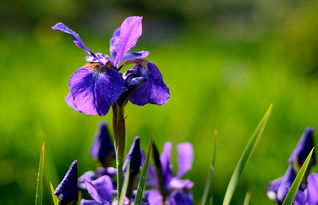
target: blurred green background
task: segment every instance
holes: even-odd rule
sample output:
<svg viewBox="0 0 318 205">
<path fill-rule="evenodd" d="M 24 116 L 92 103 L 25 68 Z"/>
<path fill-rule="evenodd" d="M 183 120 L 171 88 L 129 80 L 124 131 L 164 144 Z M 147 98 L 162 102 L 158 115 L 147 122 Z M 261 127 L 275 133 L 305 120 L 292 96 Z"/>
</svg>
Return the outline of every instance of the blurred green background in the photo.
<svg viewBox="0 0 318 205">
<path fill-rule="evenodd" d="M 48 148 L 46 163 L 53 165 L 46 174 L 62 178 L 70 163 L 75 159 L 79 159 L 79 173 L 95 168 L 96 163 L 88 154 L 99 120 L 111 121 L 111 113 L 104 117 L 83 115 L 69 108 L 63 99 L 68 92 L 67 84 L 69 76 L 84 63 L 86 53 L 74 46 L 69 36 L 49 29 L 57 22 L 62 21 L 79 33 L 86 44 L 95 52 L 108 53 L 108 42 L 114 29 L 118 27 L 124 18 L 131 15 L 143 15 L 143 34 L 135 50 L 147 50 L 152 51 L 148 59 L 157 63 L 171 92 L 169 103 L 161 107 L 152 105 L 141 107 L 129 104 L 126 110 L 128 147 L 134 136 L 140 135 L 144 149 L 152 135 L 160 149 L 165 141 L 172 141 L 174 145 L 186 141 L 192 142 L 195 150 L 195 159 L 193 168 L 186 176 L 195 182 L 193 191 L 196 200 L 200 199 L 212 156 L 213 133 L 216 128 L 219 132 L 215 173 L 213 184 L 214 202 L 220 204 L 233 169 L 250 135 L 270 103 L 274 103 L 274 110 L 264 134 L 240 181 L 232 204 L 242 204 L 247 191 L 251 191 L 251 204 L 271 204 L 265 193 L 267 182 L 285 173 L 289 156 L 306 126 L 318 127 L 318 57 L 318 3 L 314 1 L 284 0 L 280 1 L 268 0 L 225 0 L 194 0 L 122 0 L 116 1 L 78 0 L 21 0 L 0 2 L 0 100 L 0 204 L 34 204 L 36 176 L 41 145 L 44 140 Z M 51 204 L 50 193 L 46 190 L 44 204 Z M 54 187 L 58 184 L 57 178 L 51 177 Z"/>
</svg>

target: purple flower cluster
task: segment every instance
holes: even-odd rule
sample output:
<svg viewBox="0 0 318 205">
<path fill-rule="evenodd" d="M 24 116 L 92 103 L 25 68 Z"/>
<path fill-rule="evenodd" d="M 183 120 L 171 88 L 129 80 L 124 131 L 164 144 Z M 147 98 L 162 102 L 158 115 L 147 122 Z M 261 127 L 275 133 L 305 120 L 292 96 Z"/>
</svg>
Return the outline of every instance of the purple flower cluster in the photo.
<svg viewBox="0 0 318 205">
<path fill-rule="evenodd" d="M 116 188 L 117 186 L 115 177 L 117 170 L 110 166 L 112 158 L 108 156 L 113 156 L 113 148 L 111 137 L 108 131 L 107 124 L 101 122 L 91 150 L 91 155 L 95 158 L 99 160 L 102 166 L 93 171 L 88 171 L 78 178 L 77 167 L 77 161 L 73 162 L 59 186 L 55 189 L 55 194 L 59 196 L 60 202 L 66 204 L 70 202 L 78 200 L 78 191 L 87 192 L 91 199 L 81 199 L 81 205 L 101 205 L 118 204 L 117 198 L 118 194 Z M 193 159 L 193 149 L 191 144 L 187 143 L 178 144 L 177 148 L 179 153 L 178 160 L 178 171 L 175 177 L 172 173 L 172 165 L 170 160 L 172 143 L 165 143 L 163 152 L 160 157 L 156 146 L 153 153 L 154 161 L 154 166 L 148 168 L 149 177 L 147 181 L 147 187 L 142 203 L 144 205 L 159 205 L 163 203 L 169 205 L 193 205 L 191 189 L 194 184 L 189 180 L 180 178 L 191 168 Z M 128 171 L 130 175 L 128 188 L 125 198 L 124 204 L 132 204 L 136 193 L 136 186 L 139 172 L 144 163 L 144 153 L 140 146 L 140 138 L 136 137 L 126 157 L 126 161 L 123 168 L 124 173 Z M 128 163 L 130 161 L 130 169 L 127 171 Z"/>
<path fill-rule="evenodd" d="M 270 182 L 267 189 L 267 194 L 270 199 L 277 202 L 279 205 L 283 202 L 299 170 L 303 164 L 306 158 L 314 146 L 314 142 L 313 133 L 314 132 L 313 128 L 306 128 L 301 138 L 289 159 L 289 164 L 288 168 L 283 177 L 277 179 Z M 309 166 L 307 170 L 307 180 L 304 180 L 297 192 L 294 201 L 294 205 L 304 205 L 302 204 L 311 205 L 318 205 L 318 173 L 313 173 L 309 174 L 312 166 L 316 164 L 316 157 L 314 152 L 311 158 Z"/>
<path fill-rule="evenodd" d="M 149 51 L 129 52 L 136 44 L 138 39 L 142 33 L 142 17 L 133 16 L 125 19 L 119 28 L 115 30 L 110 41 L 110 56 L 102 53 L 94 53 L 85 45 L 78 34 L 62 23 L 58 23 L 51 29 L 58 30 L 71 35 L 73 39 L 74 44 L 88 53 L 88 56 L 85 58 L 89 63 L 80 68 L 70 77 L 68 85 L 70 92 L 65 99 L 66 103 L 74 109 L 85 114 L 92 115 L 98 115 L 103 116 L 107 114 L 112 104 L 118 100 L 121 96 L 125 96 L 125 93 L 129 93 L 129 100 L 133 103 L 141 106 L 149 103 L 152 104 L 162 105 L 166 103 L 170 96 L 169 89 L 165 84 L 159 70 L 155 64 L 143 59 L 149 55 Z M 122 67 L 131 64 L 135 64 L 135 66 L 129 69 L 123 74 L 119 72 Z"/>
</svg>

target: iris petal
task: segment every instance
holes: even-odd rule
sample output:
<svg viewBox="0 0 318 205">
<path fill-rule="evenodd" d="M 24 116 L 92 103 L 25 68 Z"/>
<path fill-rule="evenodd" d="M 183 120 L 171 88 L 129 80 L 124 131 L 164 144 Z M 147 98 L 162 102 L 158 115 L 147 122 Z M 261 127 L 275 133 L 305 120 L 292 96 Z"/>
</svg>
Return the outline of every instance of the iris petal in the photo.
<svg viewBox="0 0 318 205">
<path fill-rule="evenodd" d="M 111 201 L 112 191 L 113 185 L 112 187 L 112 182 L 109 176 L 103 176 L 93 181 L 87 181 L 86 183 L 86 187 L 88 192 L 93 199 L 97 202 L 103 203 L 104 202 L 109 202 Z"/>
<path fill-rule="evenodd" d="M 308 204 L 309 205 L 314 205 L 318 204 L 318 175 L 317 173 L 313 173 L 308 176 L 307 194 Z"/>
<path fill-rule="evenodd" d="M 149 54 L 151 52 L 147 51 L 141 51 L 137 52 L 129 52 L 124 55 L 121 59 L 120 61 L 124 61 L 137 59 L 141 59 L 146 58 Z"/>
<path fill-rule="evenodd" d="M 131 74 L 135 77 L 143 77 L 145 80 L 132 94 L 130 101 L 134 104 L 141 106 L 148 104 L 154 104 L 161 105 L 166 104 L 169 98 L 170 98 L 170 94 L 169 89 L 164 82 L 161 74 L 159 70 L 156 65 L 149 61 L 145 66 L 138 64 L 133 68 L 126 71 L 124 75 L 126 79 L 131 79 Z"/>
<path fill-rule="evenodd" d="M 78 197 L 78 192 L 77 179 L 78 175 L 77 168 L 77 160 L 73 161 L 63 179 L 61 182 L 55 190 L 54 194 L 60 196 L 60 200 L 63 202 L 68 202 L 77 201 Z"/>
<path fill-rule="evenodd" d="M 109 69 L 105 72 L 98 72 L 94 71 L 87 67 L 82 67 L 74 73 L 71 77 L 69 81 L 69 86 L 73 99 L 73 103 L 77 110 L 81 112 L 86 114 L 93 115 L 97 114 L 103 116 L 108 112 L 110 107 L 119 97 L 125 90 L 124 81 L 120 73 L 113 69 Z"/>
<path fill-rule="evenodd" d="M 114 57 L 113 55 L 114 61 L 114 65 L 117 66 L 120 61 L 125 54 L 136 45 L 138 38 L 141 36 L 142 32 L 142 17 L 134 16 L 125 19 L 123 23 L 121 24 L 119 38 L 117 48 L 115 48 L 116 52 L 113 51 L 112 54 L 116 53 Z"/>
<path fill-rule="evenodd" d="M 109 132 L 107 124 L 104 122 L 100 122 L 98 131 L 95 138 L 90 154 L 91 154 L 91 156 L 97 159 L 103 163 L 107 158 L 115 155 L 115 152 L 112 140 L 111 141 L 111 136 Z"/>
<path fill-rule="evenodd" d="M 192 167 L 193 157 L 193 148 L 191 144 L 189 143 L 182 143 L 177 146 L 178 154 L 178 170 L 177 177 L 180 178 Z"/>
<path fill-rule="evenodd" d="M 299 167 L 300 168 L 313 147 L 314 147 L 314 139 L 313 137 L 314 129 L 310 127 L 309 127 L 307 128 L 306 128 L 302 136 L 292 154 L 289 159 L 289 163 L 297 163 Z M 310 162 L 310 164 L 311 166 L 315 164 L 316 162 L 315 149 Z"/>
<path fill-rule="evenodd" d="M 54 30 L 58 30 L 65 33 L 72 35 L 73 41 L 76 46 L 82 49 L 92 56 L 95 57 L 95 55 L 84 43 L 81 39 L 79 35 L 80 34 L 78 34 L 68 27 L 63 23 L 59 22 L 61 23 L 58 23 L 51 28 Z"/>
</svg>

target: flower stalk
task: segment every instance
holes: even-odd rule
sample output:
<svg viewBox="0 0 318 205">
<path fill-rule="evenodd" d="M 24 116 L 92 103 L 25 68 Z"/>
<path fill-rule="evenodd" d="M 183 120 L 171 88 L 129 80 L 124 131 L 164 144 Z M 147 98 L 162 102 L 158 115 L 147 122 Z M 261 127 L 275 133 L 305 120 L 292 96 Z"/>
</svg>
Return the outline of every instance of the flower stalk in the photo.
<svg viewBox="0 0 318 205">
<path fill-rule="evenodd" d="M 120 105 L 117 102 L 113 104 L 113 125 L 115 141 L 116 158 L 117 178 L 117 190 L 119 194 L 121 193 L 122 185 L 123 165 L 124 154 L 125 148 L 125 144 L 126 138 L 125 140 L 126 130 L 125 123 L 124 110 L 124 106 L 126 105 Z"/>
</svg>

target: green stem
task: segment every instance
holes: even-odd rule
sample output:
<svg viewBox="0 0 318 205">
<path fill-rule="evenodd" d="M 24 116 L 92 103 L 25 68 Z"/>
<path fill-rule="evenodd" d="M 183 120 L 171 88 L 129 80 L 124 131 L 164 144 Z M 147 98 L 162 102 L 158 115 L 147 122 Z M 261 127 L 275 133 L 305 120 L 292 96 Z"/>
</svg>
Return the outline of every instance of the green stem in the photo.
<svg viewBox="0 0 318 205">
<path fill-rule="evenodd" d="M 119 105 L 118 103 L 114 103 L 113 106 L 113 126 L 115 139 L 116 157 L 117 178 L 117 184 L 118 198 L 120 198 L 120 196 L 122 188 L 122 183 L 123 169 L 122 171 L 123 164 L 125 145 L 125 135 L 126 131 L 125 124 L 124 109 L 124 105 Z"/>
</svg>

